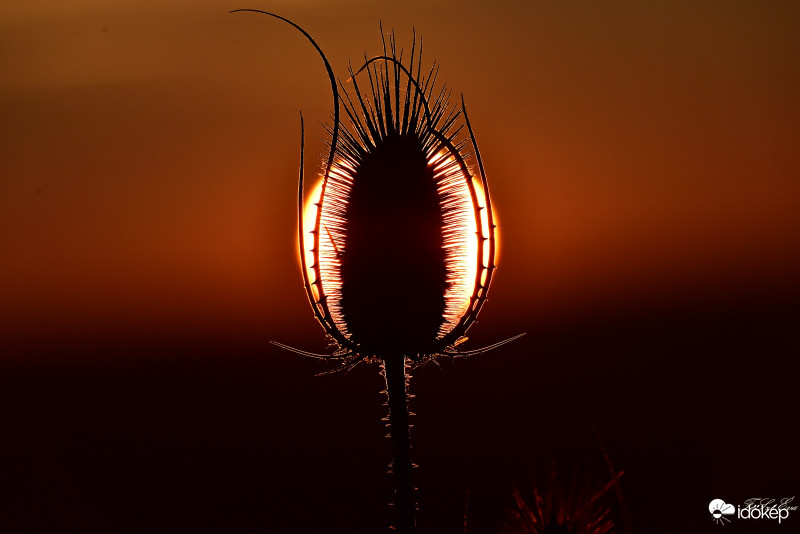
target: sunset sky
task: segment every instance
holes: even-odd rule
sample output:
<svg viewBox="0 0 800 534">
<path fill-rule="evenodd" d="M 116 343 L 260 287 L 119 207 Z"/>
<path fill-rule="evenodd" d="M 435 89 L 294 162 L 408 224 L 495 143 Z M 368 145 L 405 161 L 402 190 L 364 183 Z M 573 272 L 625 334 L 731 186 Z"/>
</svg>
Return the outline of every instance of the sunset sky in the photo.
<svg viewBox="0 0 800 534">
<path fill-rule="evenodd" d="M 800 141 L 798 8 L 795 4 L 703 3 L 510 3 L 500 8 L 463 4 L 279 2 L 265 6 L 301 23 L 319 42 L 339 76 L 345 79 L 347 62 L 380 52 L 378 22 L 395 31 L 400 45 L 410 46 L 412 26 L 423 39 L 425 59 L 441 63 L 440 79 L 464 96 L 485 160 L 501 225 L 502 257 L 493 297 L 509 310 L 525 309 L 546 320 L 594 308 L 689 295 L 694 298 L 797 292 L 800 266 L 800 184 L 797 151 Z M 208 328 L 256 328 L 271 331 L 309 327 L 294 255 L 294 194 L 299 152 L 299 110 L 309 122 L 308 173 L 318 170 L 322 121 L 328 121 L 331 103 L 325 72 L 313 49 L 290 27 L 254 14 L 224 14 L 232 2 L 96 3 L 86 0 L 52 6 L 34 1 L 3 9 L 1 150 L 2 312 L 4 328 L 86 330 L 145 322 Z"/>
<path fill-rule="evenodd" d="M 379 25 L 395 32 L 399 47 L 410 49 L 413 28 L 422 39 L 424 64 L 440 63 L 439 79 L 464 97 L 486 168 L 500 231 L 499 266 L 487 305 L 472 332 L 477 345 L 526 331 L 530 333 L 507 357 L 488 356 L 472 370 L 443 372 L 455 397 L 482 413 L 460 377 L 486 376 L 496 403 L 522 406 L 525 368 L 545 353 L 557 363 L 535 363 L 537 381 L 553 372 L 555 397 L 568 390 L 567 369 L 591 361 L 595 341 L 624 368 L 651 350 L 660 355 L 652 375 L 633 365 L 616 385 L 591 383 L 594 366 L 580 372 L 587 396 L 566 403 L 559 417 L 608 388 L 620 392 L 611 419 L 625 421 L 623 394 L 637 395 L 679 421 L 683 408 L 664 408 L 644 383 L 682 380 L 670 363 L 674 351 L 713 376 L 715 361 L 743 362 L 764 359 L 795 377 L 798 366 L 789 356 L 800 344 L 788 325 L 797 324 L 800 283 L 800 2 L 679 1 L 667 2 L 287 1 L 29 1 L 0 8 L 0 341 L 0 374 L 58 381 L 56 371 L 81 366 L 138 365 L 171 358 L 190 363 L 195 349 L 204 348 L 204 366 L 235 365 L 238 357 L 273 383 L 286 379 L 285 393 L 316 386 L 312 375 L 321 370 L 267 345 L 270 338 L 317 352 L 325 350 L 324 338 L 304 298 L 296 252 L 296 190 L 302 109 L 306 122 L 306 174 L 318 175 L 332 96 L 321 60 L 296 31 L 274 19 L 250 13 L 226 14 L 236 8 L 268 9 L 296 21 L 314 37 L 343 81 L 349 65 L 381 52 Z M 764 385 L 768 371 L 754 371 L 760 393 L 740 406 L 765 414 L 791 403 L 786 376 Z M 706 397 L 699 377 L 687 388 L 702 408 L 724 404 L 749 387 L 746 376 L 725 375 L 729 385 Z M 429 398 L 418 411 L 421 454 L 439 458 L 434 445 L 446 437 L 425 433 L 447 409 Z M 29 401 L 42 422 L 55 417 L 58 394 L 41 402 L 20 385 L 8 414 L 23 422 L 21 405 Z M 799 445 L 785 440 L 776 415 L 763 440 L 742 453 L 767 455 Z M 378 392 L 369 367 L 346 378 L 320 379 L 327 393 L 346 383 Z M 320 393 L 310 393 L 284 419 L 304 419 Z M 648 466 L 647 461 L 620 445 L 622 464 Z M 418 398 L 436 390 L 433 377 L 422 373 Z M 20 450 L 47 434 L 41 430 L 17 441 Z M 374 394 L 362 419 L 370 420 L 380 407 Z M 800 490 L 796 475 L 793 484 L 751 492 Z M 75 408 L 76 426 L 95 419 Z M 772 353 L 757 344 L 768 338 L 780 349 Z M 673 442 L 687 448 L 691 431 Z M 357 435 L 383 432 L 377 424 Z M 654 526 L 633 513 L 640 526 Z"/>
</svg>

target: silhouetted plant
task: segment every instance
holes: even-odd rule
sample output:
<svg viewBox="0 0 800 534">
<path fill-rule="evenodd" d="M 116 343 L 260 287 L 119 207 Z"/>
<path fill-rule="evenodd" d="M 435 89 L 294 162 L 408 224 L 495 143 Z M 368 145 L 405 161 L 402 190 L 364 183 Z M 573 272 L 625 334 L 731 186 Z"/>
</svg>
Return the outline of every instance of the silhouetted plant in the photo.
<svg viewBox="0 0 800 534">
<path fill-rule="evenodd" d="M 574 474 L 567 478 L 561 476 L 553 463 L 543 483 L 532 477 L 516 486 L 513 493 L 513 504 L 502 532 L 511 534 L 608 534 L 614 531 L 614 524 L 611 517 L 611 509 L 604 503 L 604 498 L 622 473 L 615 474 L 605 485 L 590 476 Z"/>
<path fill-rule="evenodd" d="M 422 52 L 414 37 L 407 67 L 397 50 L 393 33 L 387 42 L 381 29 L 383 54 L 366 60 L 358 70 L 348 69 L 354 98 L 334 76 L 330 64 L 313 38 L 297 24 L 279 15 L 256 10 L 236 10 L 257 12 L 280 19 L 300 31 L 317 50 L 327 70 L 333 96 L 333 124 L 327 127 L 329 151 L 310 229 L 304 227 L 303 127 L 301 115 L 301 152 L 298 200 L 298 235 L 303 283 L 315 316 L 337 348 L 327 356 L 275 344 L 310 357 L 341 360 L 343 370 L 365 361 L 380 363 L 387 385 L 397 512 L 397 531 L 413 532 L 415 509 L 412 484 L 407 396 L 408 366 L 440 357 L 463 356 L 485 352 L 514 338 L 481 349 L 461 350 L 460 346 L 485 301 L 495 268 L 496 229 L 484 168 L 462 98 L 460 109 L 449 106 L 450 91 L 444 87 L 435 92 L 436 64 L 423 76 L 421 65 Z M 465 160 L 474 156 L 480 175 L 475 177 Z M 363 72 L 369 79 L 369 87 L 360 88 L 356 77 Z M 339 108 L 343 107 L 350 124 L 342 125 Z"/>
</svg>

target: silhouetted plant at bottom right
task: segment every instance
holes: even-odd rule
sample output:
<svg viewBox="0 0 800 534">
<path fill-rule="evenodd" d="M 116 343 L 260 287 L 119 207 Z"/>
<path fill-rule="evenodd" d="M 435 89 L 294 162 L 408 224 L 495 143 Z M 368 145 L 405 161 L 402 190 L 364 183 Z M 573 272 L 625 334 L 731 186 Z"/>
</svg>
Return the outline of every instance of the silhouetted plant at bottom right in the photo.
<svg viewBox="0 0 800 534">
<path fill-rule="evenodd" d="M 574 475 L 565 478 L 559 475 L 556 465 L 552 464 L 545 478 L 545 484 L 538 483 L 535 476 L 515 487 L 513 494 L 513 506 L 499 532 L 506 534 L 613 534 L 615 528 L 611 515 L 611 509 L 606 502 L 608 493 L 623 473 L 618 473 L 605 483 L 598 481 L 596 477 Z"/>
</svg>

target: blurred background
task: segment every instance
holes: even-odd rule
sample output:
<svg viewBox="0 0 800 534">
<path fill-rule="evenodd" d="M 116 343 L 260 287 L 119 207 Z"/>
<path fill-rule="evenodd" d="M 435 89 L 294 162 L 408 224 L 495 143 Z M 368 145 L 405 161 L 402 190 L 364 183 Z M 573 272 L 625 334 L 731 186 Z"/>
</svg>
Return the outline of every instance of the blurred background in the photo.
<svg viewBox="0 0 800 534">
<path fill-rule="evenodd" d="M 388 522 L 390 444 L 384 437 L 381 380 L 375 365 L 318 378 L 327 367 L 269 346 L 270 339 L 315 351 L 327 350 L 303 293 L 295 244 L 300 109 L 306 120 L 306 174 L 319 173 L 332 100 L 323 66 L 312 47 L 291 27 L 261 14 L 225 12 L 238 8 L 268 9 L 296 21 L 318 41 L 337 75 L 346 80 L 347 64 L 381 52 L 379 21 L 409 51 L 413 29 L 422 40 L 424 64 L 441 63 L 439 79 L 464 96 L 485 164 L 500 226 L 499 266 L 488 301 L 467 346 L 480 346 L 524 331 L 529 335 L 495 353 L 413 371 L 414 456 L 419 466 L 419 532 L 463 532 L 465 508 L 471 532 L 493 532 L 507 512 L 512 487 L 555 462 L 564 471 L 610 480 L 603 452 L 624 475 L 608 502 L 621 532 L 711 532 L 708 502 L 717 497 L 736 504 L 751 496 L 790 497 L 800 491 L 796 433 L 800 295 L 800 4 L 793 2 L 456 2 L 194 1 L 36 1 L 0 8 L 0 422 L 0 529 L 7 532 L 54 532 L 76 527 L 88 532 L 377 532 Z M 736 527 L 758 533 L 791 526 L 752 522 Z"/>
</svg>

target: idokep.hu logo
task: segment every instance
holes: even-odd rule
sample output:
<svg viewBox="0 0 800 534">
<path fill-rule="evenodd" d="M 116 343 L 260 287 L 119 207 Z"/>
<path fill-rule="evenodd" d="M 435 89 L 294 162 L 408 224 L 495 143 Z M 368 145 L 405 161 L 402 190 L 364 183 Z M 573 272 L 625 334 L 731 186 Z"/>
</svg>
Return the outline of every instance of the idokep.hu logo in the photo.
<svg viewBox="0 0 800 534">
<path fill-rule="evenodd" d="M 790 512 L 796 511 L 797 506 L 791 505 L 794 496 L 778 500 L 771 498 L 752 498 L 745 500 L 742 505 L 729 504 L 721 499 L 714 499 L 709 504 L 709 510 L 715 523 L 722 525 L 730 523 L 732 519 L 755 520 L 776 520 L 779 524 L 789 517 Z"/>
<path fill-rule="evenodd" d="M 722 524 L 726 523 L 731 521 L 726 517 L 735 513 L 735 508 L 733 505 L 725 503 L 722 499 L 713 499 L 709 505 L 709 510 L 715 523 Z"/>
</svg>

